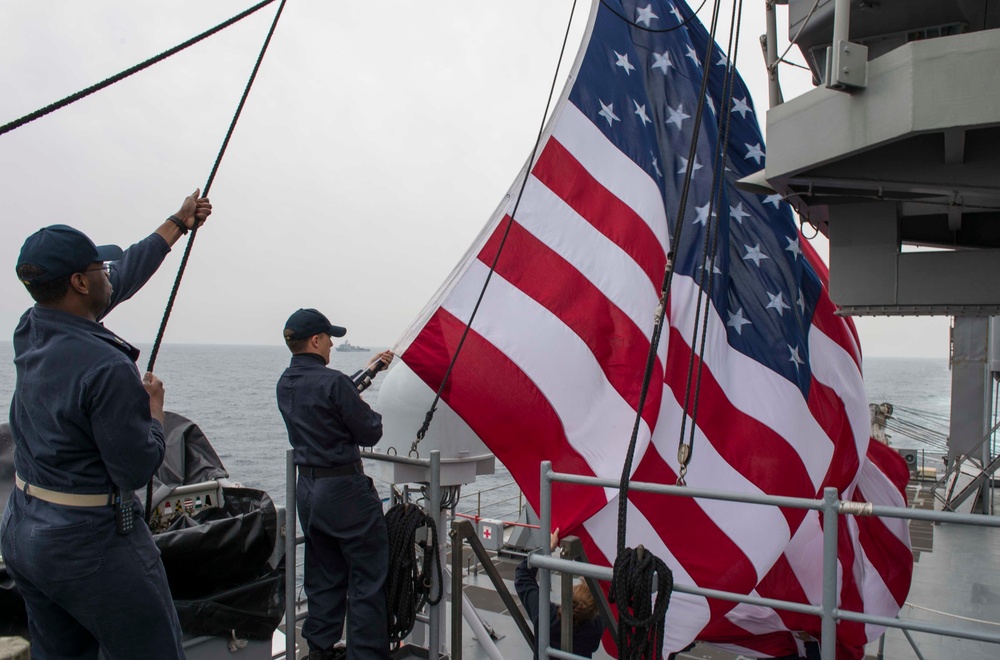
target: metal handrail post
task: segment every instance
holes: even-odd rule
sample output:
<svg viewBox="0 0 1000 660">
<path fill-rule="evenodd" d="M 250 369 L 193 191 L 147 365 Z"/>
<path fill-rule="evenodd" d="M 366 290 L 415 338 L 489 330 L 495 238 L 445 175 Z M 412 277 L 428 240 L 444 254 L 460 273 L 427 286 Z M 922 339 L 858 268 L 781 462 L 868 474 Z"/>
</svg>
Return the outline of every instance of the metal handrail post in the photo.
<svg viewBox="0 0 1000 660">
<path fill-rule="evenodd" d="M 540 529 L 542 541 L 538 554 L 547 557 L 550 553 L 550 546 L 546 532 L 551 533 L 552 526 L 551 493 L 552 488 L 550 478 L 552 465 L 550 461 L 542 461 L 540 467 Z M 551 590 L 551 574 L 548 568 L 543 567 L 539 568 L 539 616 L 536 632 L 539 658 L 549 658 L 547 651 L 550 644 L 550 628 L 543 622 L 548 618 L 541 616 L 543 612 L 547 613 Z"/>
<path fill-rule="evenodd" d="M 828 487 L 823 490 L 823 586 L 822 600 L 823 608 L 821 630 L 821 653 L 823 660 L 836 660 L 836 625 L 837 589 L 837 574 L 839 507 L 838 494 L 836 488 Z"/>
<path fill-rule="evenodd" d="M 433 518 L 439 532 L 439 546 L 433 550 L 444 555 L 441 551 L 446 545 L 444 533 L 445 527 L 441 510 L 440 451 L 434 449 L 430 454 L 430 480 L 428 496 L 428 514 Z M 441 626 L 442 622 L 441 610 L 445 602 L 443 596 L 444 583 L 440 575 L 436 576 L 432 570 L 432 581 L 430 594 L 441 593 L 442 597 L 438 604 L 429 606 L 429 658 L 436 660 L 441 657 Z M 445 565 L 447 556 L 440 556 L 440 565 Z"/>
<path fill-rule="evenodd" d="M 295 590 L 296 568 L 296 468 L 293 457 L 293 450 L 289 448 L 286 452 L 286 497 L 285 522 L 285 660 L 292 660 L 296 659 L 296 615 L 295 611 L 296 603 Z"/>
<path fill-rule="evenodd" d="M 835 0 L 835 6 L 832 47 L 835 49 L 839 48 L 839 43 L 849 41 L 850 21 L 850 0 Z"/>
<path fill-rule="evenodd" d="M 905 629 L 901 629 L 903 634 L 909 643 L 912 649 L 919 660 L 926 660 L 925 656 L 921 652 L 918 645 L 909 631 Z"/>
<path fill-rule="evenodd" d="M 451 637 L 451 654 L 452 660 L 462 660 L 463 643 L 462 638 L 462 580 L 461 576 L 462 566 L 462 556 L 464 552 L 463 537 L 458 533 L 457 526 L 463 523 L 453 522 L 449 534 L 452 544 L 451 581 L 451 622 L 452 626 Z"/>
<path fill-rule="evenodd" d="M 782 103 L 780 84 L 778 76 L 777 33 L 777 28 L 775 0 L 766 0 L 765 4 L 766 14 L 766 24 L 765 47 L 766 67 L 768 74 L 769 108 L 774 108 Z"/>
</svg>

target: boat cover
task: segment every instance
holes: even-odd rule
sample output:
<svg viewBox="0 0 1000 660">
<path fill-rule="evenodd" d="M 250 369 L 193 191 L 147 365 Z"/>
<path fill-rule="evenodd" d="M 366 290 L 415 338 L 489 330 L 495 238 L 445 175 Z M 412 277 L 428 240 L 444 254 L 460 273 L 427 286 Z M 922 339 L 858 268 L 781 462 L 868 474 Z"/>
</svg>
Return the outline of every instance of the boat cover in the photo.
<svg viewBox="0 0 1000 660">
<path fill-rule="evenodd" d="M 160 551 L 182 627 L 186 635 L 218 635 L 243 639 L 270 639 L 284 612 L 284 562 L 275 558 L 279 528 L 277 509 L 265 491 L 235 486 L 223 487 L 222 505 L 176 515 L 167 529 L 153 536 Z M 154 505 L 165 499 L 176 486 L 229 477 L 228 473 L 208 440 L 197 425 L 180 415 L 169 413 L 165 414 L 166 448 L 164 460 L 154 479 Z M 5 612 L 0 629 L 0 635 L 27 635 L 23 605 L 5 568 L 0 563 L 0 609 Z M 0 516 L 5 508 L 14 483 L 13 444 L 8 423 L 0 425 Z"/>
</svg>

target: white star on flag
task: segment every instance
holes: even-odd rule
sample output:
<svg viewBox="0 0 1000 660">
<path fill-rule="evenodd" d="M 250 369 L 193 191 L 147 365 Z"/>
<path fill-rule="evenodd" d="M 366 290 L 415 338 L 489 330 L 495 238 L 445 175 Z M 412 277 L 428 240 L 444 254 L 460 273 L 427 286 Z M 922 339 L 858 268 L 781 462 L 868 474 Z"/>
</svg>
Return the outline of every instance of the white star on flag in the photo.
<svg viewBox="0 0 1000 660">
<path fill-rule="evenodd" d="M 697 216 L 693 224 L 701 224 L 706 227 L 708 219 L 710 203 L 706 203 L 704 206 L 696 207 Z M 714 218 L 718 215 L 713 211 L 710 215 Z"/>
<path fill-rule="evenodd" d="M 783 300 L 783 295 L 780 291 L 776 295 L 769 292 L 765 291 L 771 301 L 766 305 L 765 309 L 771 308 L 776 310 L 779 314 L 779 316 L 783 316 L 783 311 L 791 308 Z"/>
<path fill-rule="evenodd" d="M 678 157 L 681 162 L 680 167 L 677 172 L 678 174 L 682 174 L 686 172 L 688 165 L 688 159 L 684 157 Z M 692 174 L 703 167 L 699 162 L 696 155 L 692 169 Z"/>
<path fill-rule="evenodd" d="M 692 60 L 697 66 L 701 66 L 701 62 L 697 55 L 696 51 L 689 45 L 686 45 L 687 52 L 685 56 Z"/>
<path fill-rule="evenodd" d="M 684 23 L 686 19 L 680 12 L 676 5 L 671 5 L 671 9 L 670 13 L 674 15 L 677 19 L 679 23 Z"/>
<path fill-rule="evenodd" d="M 712 259 L 706 257 L 703 265 L 699 266 L 699 270 L 703 271 L 708 270 L 715 274 L 722 274 L 722 271 L 714 264 Z"/>
<path fill-rule="evenodd" d="M 766 196 L 762 203 L 769 203 L 773 205 L 776 209 L 780 208 L 780 202 L 783 200 L 782 195 L 777 194 Z"/>
<path fill-rule="evenodd" d="M 746 119 L 746 113 L 752 111 L 747 102 L 747 98 L 745 97 L 742 99 L 738 99 L 734 97 L 733 100 L 733 112 L 739 112 L 742 118 Z"/>
<path fill-rule="evenodd" d="M 754 261 L 755 265 L 759 267 L 760 265 L 760 260 L 765 259 L 769 259 L 768 255 L 763 254 L 760 247 L 760 243 L 751 248 L 748 244 L 743 246 L 747 249 L 747 254 L 743 256 L 743 260 L 750 260 Z"/>
<path fill-rule="evenodd" d="M 669 106 L 667 108 L 670 116 L 666 120 L 666 124 L 674 124 L 679 129 L 683 130 L 682 122 L 691 116 L 683 112 L 683 103 L 680 103 L 676 109 Z"/>
<path fill-rule="evenodd" d="M 730 217 L 735 220 L 739 223 L 742 224 L 744 218 L 749 217 L 750 214 L 743 209 L 742 202 L 738 202 L 737 206 L 730 206 Z"/>
<path fill-rule="evenodd" d="M 802 255 L 798 237 L 796 237 L 793 239 L 789 237 L 785 237 L 788 242 L 788 246 L 784 249 L 787 251 L 792 252 L 796 259 Z"/>
<path fill-rule="evenodd" d="M 741 335 L 743 325 L 752 324 L 751 322 L 743 316 L 743 309 L 741 306 L 735 314 L 731 311 L 728 312 L 729 318 L 726 324 L 729 327 L 733 327 L 737 334 Z"/>
<path fill-rule="evenodd" d="M 799 307 L 802 314 L 806 313 L 805 312 L 806 303 L 804 299 L 804 296 L 800 288 L 798 294 L 798 298 L 796 302 L 797 306 Z"/>
<path fill-rule="evenodd" d="M 598 114 L 604 117 L 607 121 L 609 126 L 612 126 L 613 121 L 620 121 L 620 119 L 614 114 L 613 109 L 613 103 L 606 105 L 603 101 L 599 101 L 602 109 Z"/>
<path fill-rule="evenodd" d="M 630 71 L 636 68 L 629 62 L 627 53 L 625 54 L 621 54 L 616 51 L 613 51 L 617 59 L 616 65 L 624 69 L 627 75 L 630 75 Z"/>
<path fill-rule="evenodd" d="M 725 53 L 720 52 L 719 56 L 719 60 L 716 62 L 716 66 L 728 66 L 729 61 Z"/>
<path fill-rule="evenodd" d="M 756 164 L 760 164 L 761 160 L 765 155 L 761 148 L 760 142 L 754 145 L 745 144 L 748 150 L 745 156 L 745 159 L 753 158 Z"/>
<path fill-rule="evenodd" d="M 645 104 L 640 106 L 637 102 L 633 100 L 636 108 L 634 114 L 639 116 L 644 126 L 651 121 L 647 115 L 645 108 Z"/>
<path fill-rule="evenodd" d="M 805 364 L 799 355 L 799 348 L 790 346 L 786 344 L 790 352 L 791 357 L 788 361 L 793 362 L 797 372 L 799 367 L 799 366 Z"/>
<path fill-rule="evenodd" d="M 669 51 L 665 51 L 662 53 L 653 53 L 654 64 L 650 67 L 654 69 L 659 68 L 665 76 L 668 68 L 672 68 L 674 66 L 670 57 Z"/>
<path fill-rule="evenodd" d="M 662 176 L 663 176 L 658 164 L 658 159 L 654 156 L 652 159 L 652 164 L 655 171 L 658 177 L 662 178 Z"/>
<path fill-rule="evenodd" d="M 651 5 L 648 5 L 644 8 L 637 8 L 636 13 L 637 14 L 636 21 L 637 24 L 642 24 L 646 27 L 650 27 L 650 23 L 652 19 L 660 18 L 655 14 L 653 13 Z"/>
<path fill-rule="evenodd" d="M 710 95 L 706 95 L 706 99 L 705 99 L 709 109 L 712 113 L 713 117 L 716 116 L 716 110 L 715 106 L 714 101 Z"/>
</svg>

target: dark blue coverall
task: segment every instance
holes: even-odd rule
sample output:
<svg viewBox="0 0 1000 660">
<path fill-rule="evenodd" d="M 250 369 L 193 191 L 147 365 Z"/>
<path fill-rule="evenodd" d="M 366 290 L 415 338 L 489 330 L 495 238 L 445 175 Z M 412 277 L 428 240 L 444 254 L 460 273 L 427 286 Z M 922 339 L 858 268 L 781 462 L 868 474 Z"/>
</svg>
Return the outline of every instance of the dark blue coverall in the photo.
<svg viewBox="0 0 1000 660">
<path fill-rule="evenodd" d="M 342 372 L 327 368 L 321 355 L 297 354 L 277 382 L 277 404 L 285 421 L 299 474 L 296 495 L 300 522 L 305 538 L 304 588 L 308 599 L 308 616 L 302 630 L 311 650 L 324 651 L 334 646 L 342 636 L 345 614 L 348 618 L 348 660 L 365 660 L 389 657 L 386 604 L 383 587 L 388 569 L 388 537 L 381 502 L 370 478 L 362 470 L 359 447 L 376 445 L 382 434 L 382 418 L 361 399 L 353 382 Z M 340 471 L 345 475 L 321 476 Z"/>
<path fill-rule="evenodd" d="M 160 464 L 164 453 L 164 433 L 160 422 L 151 417 L 149 399 L 135 362 L 139 351 L 100 324 L 72 314 L 36 305 L 23 315 L 13 335 L 16 382 L 10 413 L 10 426 L 15 445 L 15 473 L 30 485 L 73 494 L 110 494 L 113 486 L 130 490 L 143 488 Z M 97 658 L 99 647 L 107 659 L 183 658 L 180 627 L 160 557 L 149 529 L 139 520 L 129 535 L 117 534 L 113 506 L 78 507 L 53 504 L 31 496 L 17 487 L 12 491 L 0 527 L 0 545 L 6 565 L 27 605 L 33 658 Z M 137 292 L 161 264 L 170 247 L 162 237 L 155 233 L 129 248 L 122 259 L 112 263 L 110 275 L 113 291 L 107 312 Z"/>
<path fill-rule="evenodd" d="M 515 589 L 534 627 L 536 634 L 536 643 L 540 616 L 539 589 L 536 577 L 538 568 L 529 568 L 526 559 L 520 562 L 515 571 Z M 590 621 L 574 623 L 573 630 L 573 654 L 590 658 L 599 647 L 605 624 L 599 615 Z M 561 619 L 556 605 L 549 602 L 548 623 L 550 630 L 550 644 L 553 648 L 561 649 Z M 538 658 L 537 648 L 533 657 Z"/>
</svg>

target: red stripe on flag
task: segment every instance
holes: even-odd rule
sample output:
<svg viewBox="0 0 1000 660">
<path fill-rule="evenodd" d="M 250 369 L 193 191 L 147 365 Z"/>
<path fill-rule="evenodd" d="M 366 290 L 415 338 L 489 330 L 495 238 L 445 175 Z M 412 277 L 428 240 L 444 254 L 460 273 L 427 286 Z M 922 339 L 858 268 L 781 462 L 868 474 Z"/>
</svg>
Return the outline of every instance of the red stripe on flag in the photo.
<svg viewBox="0 0 1000 660">
<path fill-rule="evenodd" d="M 822 285 L 821 293 L 817 302 L 812 322 L 821 331 L 844 349 L 847 353 L 853 357 L 860 371 L 861 366 L 860 341 L 856 328 L 852 319 L 848 317 L 841 317 L 836 315 L 837 308 L 829 296 L 829 271 L 827 266 L 808 240 L 804 238 L 800 231 L 799 236 L 800 248 L 805 258 L 819 277 Z"/>
<path fill-rule="evenodd" d="M 533 169 L 532 174 L 600 232 L 616 244 L 632 258 L 647 275 L 657 291 L 661 287 L 666 258 L 658 239 L 649 226 L 638 214 L 602 185 L 577 161 L 567 149 L 554 138 L 550 138 Z"/>
<path fill-rule="evenodd" d="M 645 364 L 650 342 L 636 324 L 569 262 L 538 239 L 518 223 L 513 222 L 495 272 L 547 309 L 580 337 L 593 354 L 611 385 L 634 410 L 638 408 L 642 381 L 636 374 L 636 365 Z M 496 231 L 479 253 L 479 260 L 488 265 L 492 263 L 499 248 L 501 237 Z M 647 401 L 660 401 L 662 387 L 662 369 L 656 361 Z M 659 412 L 658 406 L 646 405 L 643 416 L 650 429 L 654 428 Z"/>
<path fill-rule="evenodd" d="M 838 560 L 841 565 L 841 586 L 838 608 L 856 612 L 864 612 L 864 604 L 861 593 L 855 562 L 861 560 L 856 555 L 858 549 L 848 530 L 848 522 L 843 516 L 838 516 Z M 866 643 L 865 623 L 842 620 L 837 622 L 837 657 L 861 659 L 864 655 L 864 647 Z"/>
<path fill-rule="evenodd" d="M 721 530 L 694 498 L 667 496 L 631 490 L 628 497 L 649 522 L 680 565 L 697 586 L 745 594 L 750 592 L 757 582 L 756 569 L 736 542 Z M 654 448 L 650 446 L 632 476 L 633 481 L 670 484 L 676 483 L 677 476 Z M 733 602 L 708 599 L 712 618 L 721 617 L 735 606 Z M 691 539 L 698 539 L 698 543 L 692 543 Z M 711 552 L 705 552 L 705 548 L 711 548 Z"/>
<path fill-rule="evenodd" d="M 911 584 L 913 568 L 913 563 L 908 561 L 900 561 L 900 557 L 906 557 L 912 552 L 911 548 L 901 540 L 886 526 L 881 518 L 857 517 L 860 530 L 860 540 L 866 556 L 877 571 L 898 605 L 903 606 Z M 900 492 L 904 507 L 906 502 L 905 489 L 909 479 L 909 470 L 901 456 L 890 448 L 873 439 L 869 441 L 868 458 L 873 466 L 887 478 Z M 860 487 L 855 493 L 854 500 L 863 502 L 870 500 Z"/>
<path fill-rule="evenodd" d="M 810 384 L 807 405 L 812 415 L 823 429 L 832 442 L 834 450 L 827 473 L 821 486 L 815 494 L 821 496 L 823 487 L 832 486 L 841 492 L 850 485 L 860 466 L 859 458 L 853 430 L 849 417 L 841 399 L 835 390 L 812 378 Z"/>
<path fill-rule="evenodd" d="M 881 518 L 869 517 L 857 517 L 860 543 L 868 560 L 878 573 L 896 602 L 901 607 L 904 603 L 911 585 L 913 564 L 908 561 L 900 561 L 900 557 L 905 557 L 912 552 L 911 548 L 901 541 L 886 527 Z M 859 487 L 853 499 L 858 502 L 869 501 Z"/>
<path fill-rule="evenodd" d="M 805 465 L 795 449 L 770 427 L 734 407 L 728 399 L 708 366 L 702 370 L 698 407 L 697 426 L 724 460 L 763 492 L 772 495 L 813 498 L 816 493 Z M 671 327 L 665 380 L 679 404 L 683 406 L 688 367 L 691 351 L 678 330 Z M 793 535 L 804 515 L 802 510 L 781 509 Z M 696 378 L 700 361 L 696 355 L 691 380 Z M 695 398 L 693 393 L 688 408 L 689 414 L 694 410 Z M 692 460 L 697 460 L 697 445 L 696 441 Z M 753 383 L 740 383 L 741 387 L 754 387 Z"/>
<path fill-rule="evenodd" d="M 539 511 L 539 463 L 544 460 L 552 461 L 554 470 L 589 476 L 595 476 L 585 460 L 569 443 L 558 415 L 544 395 L 524 372 L 503 353 L 482 336 L 470 330 L 441 397 L 475 432 L 508 469 L 536 511 Z M 433 390 L 437 391 L 466 324 L 439 307 L 401 358 Z M 561 483 L 553 485 L 553 525 L 566 528 L 581 523 L 607 503 L 603 491 L 597 488 Z M 434 434 L 433 422 L 428 433 Z"/>
</svg>

